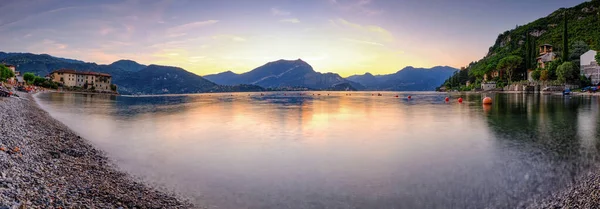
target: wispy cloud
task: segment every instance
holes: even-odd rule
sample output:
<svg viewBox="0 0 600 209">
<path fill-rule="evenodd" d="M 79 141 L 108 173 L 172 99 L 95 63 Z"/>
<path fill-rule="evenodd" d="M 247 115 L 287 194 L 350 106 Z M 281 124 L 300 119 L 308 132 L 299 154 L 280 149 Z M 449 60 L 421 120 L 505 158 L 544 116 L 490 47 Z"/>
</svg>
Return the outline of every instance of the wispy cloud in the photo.
<svg viewBox="0 0 600 209">
<path fill-rule="evenodd" d="M 287 19 L 283 19 L 278 22 L 289 23 L 300 23 L 301 21 L 299 19 L 295 18 L 291 18 Z"/>
<path fill-rule="evenodd" d="M 41 43 L 50 48 L 58 49 L 63 50 L 61 49 L 65 49 L 69 46 L 68 45 L 56 42 L 56 41 L 48 39 L 44 39 Z"/>
<path fill-rule="evenodd" d="M 343 10 L 353 12 L 357 12 L 361 14 L 364 14 L 369 16 L 376 15 L 383 13 L 383 9 L 376 9 L 372 8 L 372 2 L 375 0 L 328 0 L 334 7 Z"/>
<path fill-rule="evenodd" d="M 207 21 L 203 21 L 193 22 L 189 23 L 173 27 L 172 27 L 167 30 L 169 34 L 181 34 L 191 30 L 207 26 L 213 25 L 219 22 L 219 20 L 205 20 Z"/>
<path fill-rule="evenodd" d="M 360 40 L 347 38 L 342 38 L 341 40 L 348 42 L 359 44 L 371 45 L 376 46 L 384 46 L 383 44 L 375 42 L 369 41 Z"/>
<path fill-rule="evenodd" d="M 246 41 L 246 39 L 242 37 L 231 35 L 217 35 L 210 37 L 215 40 L 227 40 L 235 42 L 242 42 Z"/>
<path fill-rule="evenodd" d="M 363 25 L 347 21 L 347 20 L 340 18 L 336 19 L 334 19 L 330 20 L 330 23 L 335 26 L 342 27 L 350 28 L 361 31 L 370 33 L 377 34 L 382 37 L 385 41 L 393 41 L 393 37 L 392 33 L 385 29 L 379 26 L 375 25 Z"/>
<path fill-rule="evenodd" d="M 272 8 L 271 9 L 271 14 L 277 16 L 286 16 L 291 15 L 291 12 L 279 9 L 275 7 L 274 7 Z"/>
</svg>

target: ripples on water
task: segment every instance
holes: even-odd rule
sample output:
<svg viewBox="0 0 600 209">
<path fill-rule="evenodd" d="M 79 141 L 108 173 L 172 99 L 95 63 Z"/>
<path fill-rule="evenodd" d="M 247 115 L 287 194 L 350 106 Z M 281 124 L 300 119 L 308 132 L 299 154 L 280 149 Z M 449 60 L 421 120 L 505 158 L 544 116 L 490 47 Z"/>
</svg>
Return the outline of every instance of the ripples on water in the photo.
<svg viewBox="0 0 600 209">
<path fill-rule="evenodd" d="M 292 92 L 210 94 L 151 97 L 124 97 L 70 94 L 42 94 L 37 97 L 44 109 L 110 155 L 122 169 L 147 180 L 173 189 L 191 198 L 197 205 L 224 208 L 480 208 L 488 207 L 513 208 L 531 199 L 546 195 L 569 184 L 595 167 L 598 160 L 599 139 L 598 97 L 573 97 L 515 94 L 495 94 L 493 106 L 482 107 L 480 94 L 461 95 L 466 99 L 462 105 L 456 102 L 457 95 L 452 95 L 449 104 L 442 101 L 448 94 L 428 93 L 384 92 L 382 96 L 369 92 Z"/>
</svg>

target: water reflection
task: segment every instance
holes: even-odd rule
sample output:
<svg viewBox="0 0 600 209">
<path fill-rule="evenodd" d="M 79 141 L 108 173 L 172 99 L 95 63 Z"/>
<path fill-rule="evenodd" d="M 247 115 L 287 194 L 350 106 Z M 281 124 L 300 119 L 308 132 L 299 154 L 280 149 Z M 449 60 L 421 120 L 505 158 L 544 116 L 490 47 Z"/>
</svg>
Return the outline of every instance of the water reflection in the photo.
<svg viewBox="0 0 600 209">
<path fill-rule="evenodd" d="M 382 96 L 369 92 L 347 94 L 336 92 L 294 93 L 274 92 L 265 94 L 251 93 L 173 96 L 161 97 L 105 97 L 64 94 L 39 94 L 41 105 L 57 118 L 109 153 L 121 168 L 150 181 L 172 188 L 194 199 L 198 205 L 225 208 L 481 208 L 487 207 L 513 208 L 532 198 L 541 197 L 574 181 L 594 167 L 598 160 L 599 139 L 598 98 L 550 96 L 546 95 L 504 94 L 487 95 L 473 94 L 453 95 L 450 102 L 444 103 L 445 93 L 387 92 Z M 481 106 L 483 96 L 493 96 L 494 105 Z M 455 102 L 459 95 L 466 100 L 462 105 Z"/>
</svg>

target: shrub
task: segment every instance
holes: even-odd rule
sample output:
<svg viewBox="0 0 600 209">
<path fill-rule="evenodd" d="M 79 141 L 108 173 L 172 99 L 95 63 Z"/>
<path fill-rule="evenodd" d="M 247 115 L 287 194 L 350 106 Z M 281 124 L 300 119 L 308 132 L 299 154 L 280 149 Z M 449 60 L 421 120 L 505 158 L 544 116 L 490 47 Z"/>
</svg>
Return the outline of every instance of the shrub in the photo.
<svg viewBox="0 0 600 209">
<path fill-rule="evenodd" d="M 533 80 L 540 80 L 541 75 L 541 71 L 539 70 L 535 70 L 534 72 L 533 70 L 531 77 L 532 75 Z"/>
</svg>

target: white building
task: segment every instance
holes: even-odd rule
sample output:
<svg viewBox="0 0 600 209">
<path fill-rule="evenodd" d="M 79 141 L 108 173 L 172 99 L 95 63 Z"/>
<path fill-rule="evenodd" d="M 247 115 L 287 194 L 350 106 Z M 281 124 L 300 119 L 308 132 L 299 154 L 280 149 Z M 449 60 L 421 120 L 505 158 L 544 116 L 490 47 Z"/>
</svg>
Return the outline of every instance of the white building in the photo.
<svg viewBox="0 0 600 209">
<path fill-rule="evenodd" d="M 591 77 L 591 83 L 595 85 L 599 83 L 600 81 L 600 67 L 596 61 L 595 58 L 597 52 L 593 50 L 589 50 L 589 51 L 580 56 L 580 66 L 581 74 L 586 76 L 587 77 Z"/>
<path fill-rule="evenodd" d="M 481 87 L 481 88 L 483 91 L 487 91 L 496 89 L 497 86 L 495 82 L 482 82 Z"/>
</svg>

